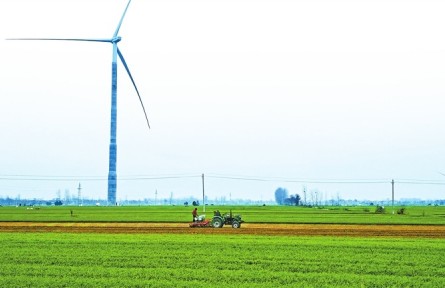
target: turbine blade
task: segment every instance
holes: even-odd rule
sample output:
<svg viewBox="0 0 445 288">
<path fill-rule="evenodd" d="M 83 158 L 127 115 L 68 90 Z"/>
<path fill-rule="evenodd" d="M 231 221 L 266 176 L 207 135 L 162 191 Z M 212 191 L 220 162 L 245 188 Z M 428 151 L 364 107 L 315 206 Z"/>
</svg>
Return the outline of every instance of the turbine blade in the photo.
<svg viewBox="0 0 445 288">
<path fill-rule="evenodd" d="M 117 48 L 117 52 L 132 82 L 139 98 L 144 114 L 149 128 L 150 130 L 150 126 L 146 111 L 142 100 L 136 85 L 132 76 L 126 63 L 122 54 L 119 49 L 120 48 Z"/>
<path fill-rule="evenodd" d="M 58 41 L 77 41 L 96 42 L 106 42 L 111 43 L 112 41 L 112 39 L 92 39 L 74 38 L 8 38 L 5 40 L 31 40 Z"/>
<path fill-rule="evenodd" d="M 131 0 L 129 0 L 129 1 L 120 20 L 120 21 L 114 34 L 113 35 L 113 39 L 115 36 L 116 38 L 118 33 L 124 18 L 128 8 L 131 2 Z"/>
</svg>

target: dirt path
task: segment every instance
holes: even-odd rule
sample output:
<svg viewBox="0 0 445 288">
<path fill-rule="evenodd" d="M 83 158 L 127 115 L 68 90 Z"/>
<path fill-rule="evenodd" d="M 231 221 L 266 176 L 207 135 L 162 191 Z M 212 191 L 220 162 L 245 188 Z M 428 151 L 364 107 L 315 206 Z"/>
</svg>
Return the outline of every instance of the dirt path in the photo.
<svg viewBox="0 0 445 288">
<path fill-rule="evenodd" d="M 250 224 L 246 223 L 239 229 L 234 229 L 230 227 L 224 227 L 220 229 L 214 228 L 190 228 L 187 223 L 55 223 L 33 222 L 0 222 L 0 232 L 57 232 L 80 233 L 165 233 L 188 234 L 233 234 L 256 235 L 273 235 L 306 236 L 318 235 L 331 236 L 352 236 L 375 237 L 381 236 L 398 237 L 422 237 L 445 238 L 445 226 L 437 225 L 349 225 L 327 224 Z"/>
</svg>

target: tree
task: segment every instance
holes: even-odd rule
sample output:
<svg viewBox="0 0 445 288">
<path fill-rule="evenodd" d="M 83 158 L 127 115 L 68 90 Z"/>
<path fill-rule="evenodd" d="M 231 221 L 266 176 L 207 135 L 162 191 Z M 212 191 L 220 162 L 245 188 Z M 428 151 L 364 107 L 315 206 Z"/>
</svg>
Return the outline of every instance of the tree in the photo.
<svg viewBox="0 0 445 288">
<path fill-rule="evenodd" d="M 287 189 L 279 187 L 275 191 L 275 200 L 279 205 L 283 205 L 285 204 L 285 200 L 288 196 L 288 192 Z"/>
<path fill-rule="evenodd" d="M 289 205 L 289 206 L 293 205 L 298 206 L 300 203 L 301 198 L 300 195 L 296 194 L 294 195 L 290 195 L 290 197 L 285 199 L 284 202 L 285 205 Z"/>
<path fill-rule="evenodd" d="M 295 196 L 293 196 L 294 198 L 293 200 L 295 201 L 293 202 L 295 205 L 296 206 L 300 205 L 301 198 L 299 194 L 295 194 Z"/>
</svg>

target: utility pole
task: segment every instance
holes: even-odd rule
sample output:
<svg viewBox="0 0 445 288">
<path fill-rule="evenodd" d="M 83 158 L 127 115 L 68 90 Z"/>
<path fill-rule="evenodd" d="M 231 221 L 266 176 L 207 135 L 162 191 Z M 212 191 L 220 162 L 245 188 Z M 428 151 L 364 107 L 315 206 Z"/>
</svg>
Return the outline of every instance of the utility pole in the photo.
<svg viewBox="0 0 445 288">
<path fill-rule="evenodd" d="M 303 186 L 303 191 L 304 201 L 304 205 L 307 206 L 306 190 L 306 186 Z"/>
<path fill-rule="evenodd" d="M 394 183 L 395 183 L 393 178 L 391 182 L 392 186 L 392 214 L 394 214 Z"/>
<path fill-rule="evenodd" d="M 205 192 L 204 177 L 205 177 L 203 172 L 202 177 L 202 187 L 203 203 L 203 212 L 205 212 Z"/>
<path fill-rule="evenodd" d="M 155 195 L 155 205 L 157 205 L 157 197 L 158 193 L 156 188 Z"/>
<path fill-rule="evenodd" d="M 81 196 L 81 183 L 79 183 L 79 185 L 77 189 L 78 189 L 78 205 L 80 206 L 82 205 Z"/>
</svg>

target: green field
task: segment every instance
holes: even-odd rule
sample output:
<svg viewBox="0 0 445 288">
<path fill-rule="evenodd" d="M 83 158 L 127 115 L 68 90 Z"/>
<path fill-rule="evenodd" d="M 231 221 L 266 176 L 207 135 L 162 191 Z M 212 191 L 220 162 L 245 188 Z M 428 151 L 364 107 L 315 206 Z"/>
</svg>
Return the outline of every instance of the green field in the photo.
<svg viewBox="0 0 445 288">
<path fill-rule="evenodd" d="M 136 234 L 128 235 L 122 234 L 0 233 L 0 287 L 230 287 L 434 287 L 445 287 L 445 264 L 443 260 L 445 253 L 445 242 L 441 239 L 422 239 L 333 237 L 235 236 L 176 234 Z"/>
<path fill-rule="evenodd" d="M 440 225 L 445 224 L 445 206 L 406 207 L 406 215 L 392 214 L 392 208 L 387 206 L 385 214 L 374 214 L 376 207 L 334 207 L 314 208 L 279 206 L 236 206 L 232 207 L 226 206 L 219 207 L 209 206 L 204 213 L 199 206 L 200 215 L 205 213 L 208 219 L 213 215 L 213 211 L 218 209 L 222 212 L 229 212 L 231 208 L 234 213 L 242 215 L 244 220 L 249 223 L 310 223 L 355 224 L 431 224 Z M 192 207 L 172 206 L 139 206 L 117 207 L 55 207 L 44 206 L 40 207 L 0 207 L 0 221 L 31 221 L 54 222 L 182 222 L 190 222 Z M 401 207 L 395 207 L 396 212 Z M 70 214 L 73 209 L 73 218 Z"/>
<path fill-rule="evenodd" d="M 137 234 L 41 232 L 0 232 L 0 287 L 211 287 L 440 287 L 445 287 L 445 243 L 444 238 L 389 237 L 304 236 L 221 234 L 212 235 L 196 233 L 201 230 L 190 229 L 190 234 Z M 389 208 L 386 214 L 374 214 L 375 207 L 336 207 L 314 208 L 271 206 L 249 206 L 219 207 L 207 207 L 207 218 L 211 217 L 213 210 L 238 213 L 249 223 L 401 224 L 440 225 L 445 224 L 445 207 L 406 207 L 406 215 L 392 214 Z M 192 207 L 168 206 L 116 207 L 46 207 L 0 207 L 0 221 L 71 222 L 190 222 Z"/>
</svg>

